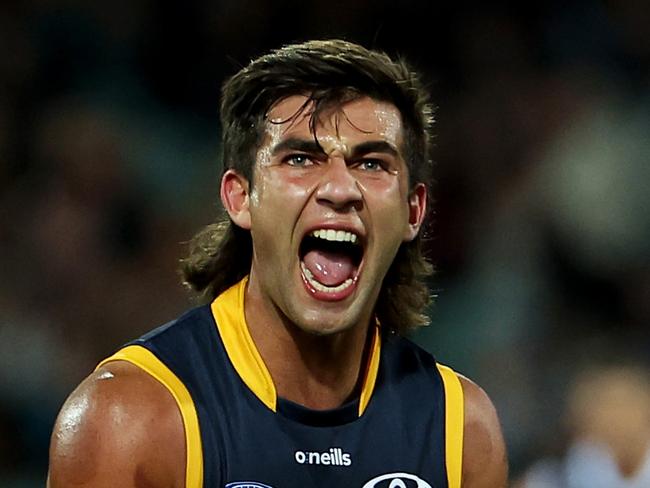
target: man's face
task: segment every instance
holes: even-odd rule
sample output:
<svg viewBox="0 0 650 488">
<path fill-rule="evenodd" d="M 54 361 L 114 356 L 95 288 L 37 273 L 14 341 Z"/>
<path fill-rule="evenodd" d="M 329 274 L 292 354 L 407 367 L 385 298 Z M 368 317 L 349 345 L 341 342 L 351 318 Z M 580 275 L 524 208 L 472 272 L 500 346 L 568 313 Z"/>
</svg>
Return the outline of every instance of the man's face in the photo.
<svg viewBox="0 0 650 488">
<path fill-rule="evenodd" d="M 253 257 L 249 289 L 260 291 L 261 298 L 303 331 L 319 334 L 335 333 L 369 321 L 385 276 L 402 242 L 415 238 L 424 213 L 426 191 L 421 183 L 409 194 L 407 169 L 402 150 L 403 129 L 399 111 L 391 104 L 364 98 L 349 102 L 321 114 L 315 128 L 316 142 L 309 126 L 312 107 L 304 96 L 292 96 L 277 103 L 269 112 L 265 137 L 257 154 L 253 179 L 247 203 L 253 247 Z"/>
</svg>

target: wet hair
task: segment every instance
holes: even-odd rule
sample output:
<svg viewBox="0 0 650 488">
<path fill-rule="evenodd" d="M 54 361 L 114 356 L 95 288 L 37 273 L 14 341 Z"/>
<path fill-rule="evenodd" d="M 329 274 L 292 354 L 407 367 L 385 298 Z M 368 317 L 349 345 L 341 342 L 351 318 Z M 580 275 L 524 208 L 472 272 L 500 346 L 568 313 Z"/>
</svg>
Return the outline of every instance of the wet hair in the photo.
<svg viewBox="0 0 650 488">
<path fill-rule="evenodd" d="M 306 95 L 311 111 L 310 126 L 313 134 L 320 114 L 324 111 L 363 97 L 393 104 L 400 112 L 403 128 L 403 152 L 408 169 L 410 188 L 416 183 L 430 184 L 432 172 L 431 156 L 433 112 L 428 93 L 417 74 L 401 59 L 394 60 L 384 53 L 341 40 L 323 40 L 285 46 L 254 60 L 224 83 L 222 90 L 221 112 L 223 171 L 232 169 L 254 184 L 253 167 L 268 124 L 267 113 L 277 102 L 294 95 Z M 181 261 L 184 283 L 210 301 L 249 273 L 252 260 L 252 244 L 250 232 L 236 225 L 225 215 L 217 222 L 207 226 L 192 239 L 188 256 Z M 424 311 L 431 300 L 426 280 L 432 273 L 432 267 L 423 254 L 421 232 L 414 240 L 402 244 L 384 279 L 374 312 L 382 326 L 392 331 L 401 332 L 430 322 Z"/>
</svg>

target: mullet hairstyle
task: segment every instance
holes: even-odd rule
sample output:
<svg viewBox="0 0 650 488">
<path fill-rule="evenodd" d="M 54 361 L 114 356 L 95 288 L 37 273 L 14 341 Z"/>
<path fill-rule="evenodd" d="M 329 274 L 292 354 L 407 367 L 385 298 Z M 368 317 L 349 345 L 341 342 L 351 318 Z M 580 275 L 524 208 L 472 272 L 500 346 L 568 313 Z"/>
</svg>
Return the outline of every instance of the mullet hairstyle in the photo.
<svg viewBox="0 0 650 488">
<path fill-rule="evenodd" d="M 292 95 L 305 95 L 313 106 L 310 125 L 314 137 L 319 116 L 323 111 L 366 96 L 376 100 L 393 104 L 400 112 L 404 129 L 403 151 L 408 169 L 410 188 L 416 183 L 423 183 L 429 187 L 432 174 L 431 150 L 432 144 L 433 109 L 428 94 L 416 73 L 402 59 L 392 60 L 388 55 L 342 40 L 325 40 L 289 45 L 256 59 L 224 83 L 222 90 L 221 112 L 223 171 L 233 169 L 253 184 L 253 170 L 258 150 L 262 143 L 268 122 L 267 115 L 274 104 Z M 252 258 L 252 244 L 250 232 L 238 227 L 225 214 L 219 221 L 204 228 L 190 242 L 189 254 L 181 261 L 184 283 L 197 292 L 208 302 L 250 273 Z M 425 310 L 431 299 L 426 279 L 434 271 L 422 251 L 422 231 L 414 240 L 402 244 L 384 279 L 375 309 L 376 316 L 383 328 L 400 333 L 430 323 Z"/>
</svg>

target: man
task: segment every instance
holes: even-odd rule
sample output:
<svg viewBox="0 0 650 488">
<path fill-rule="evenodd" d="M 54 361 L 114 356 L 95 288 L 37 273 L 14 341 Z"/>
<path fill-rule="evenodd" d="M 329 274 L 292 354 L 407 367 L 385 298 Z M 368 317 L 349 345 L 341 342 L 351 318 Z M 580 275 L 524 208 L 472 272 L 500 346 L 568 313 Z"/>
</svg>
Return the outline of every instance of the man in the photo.
<svg viewBox="0 0 650 488">
<path fill-rule="evenodd" d="M 184 265 L 186 282 L 209 297 L 211 302 L 142 337 L 103 362 L 68 399 L 57 421 L 52 439 L 49 486 L 119 487 L 407 487 L 503 487 L 506 482 L 505 450 L 496 414 L 488 397 L 479 387 L 445 367 L 399 334 L 426 321 L 422 313 L 429 299 L 424 280 L 431 270 L 420 252 L 420 229 L 426 213 L 430 162 L 431 107 L 417 77 L 403 63 L 345 41 L 314 41 L 282 48 L 252 62 L 224 85 L 221 108 L 225 170 L 221 182 L 221 199 L 229 218 L 200 232 Z"/>
</svg>

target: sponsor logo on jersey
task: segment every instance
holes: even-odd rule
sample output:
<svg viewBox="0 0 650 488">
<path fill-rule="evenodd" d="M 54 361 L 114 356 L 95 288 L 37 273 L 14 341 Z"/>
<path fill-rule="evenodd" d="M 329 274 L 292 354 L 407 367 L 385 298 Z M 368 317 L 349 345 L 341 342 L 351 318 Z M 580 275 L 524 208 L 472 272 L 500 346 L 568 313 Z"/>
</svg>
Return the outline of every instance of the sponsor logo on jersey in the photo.
<svg viewBox="0 0 650 488">
<path fill-rule="evenodd" d="M 225 488 L 274 488 L 270 486 L 262 483 L 250 481 L 240 481 L 236 482 L 232 482 L 225 485 Z"/>
<path fill-rule="evenodd" d="M 406 473 L 388 473 L 374 478 L 366 483 L 362 488 L 432 488 L 430 484 L 418 477 L 418 476 Z"/>
<path fill-rule="evenodd" d="M 294 456 L 295 461 L 300 464 L 317 465 L 348 466 L 352 464 L 351 454 L 343 452 L 341 448 L 336 447 L 324 452 L 299 451 L 299 450 L 295 451 Z"/>
</svg>

